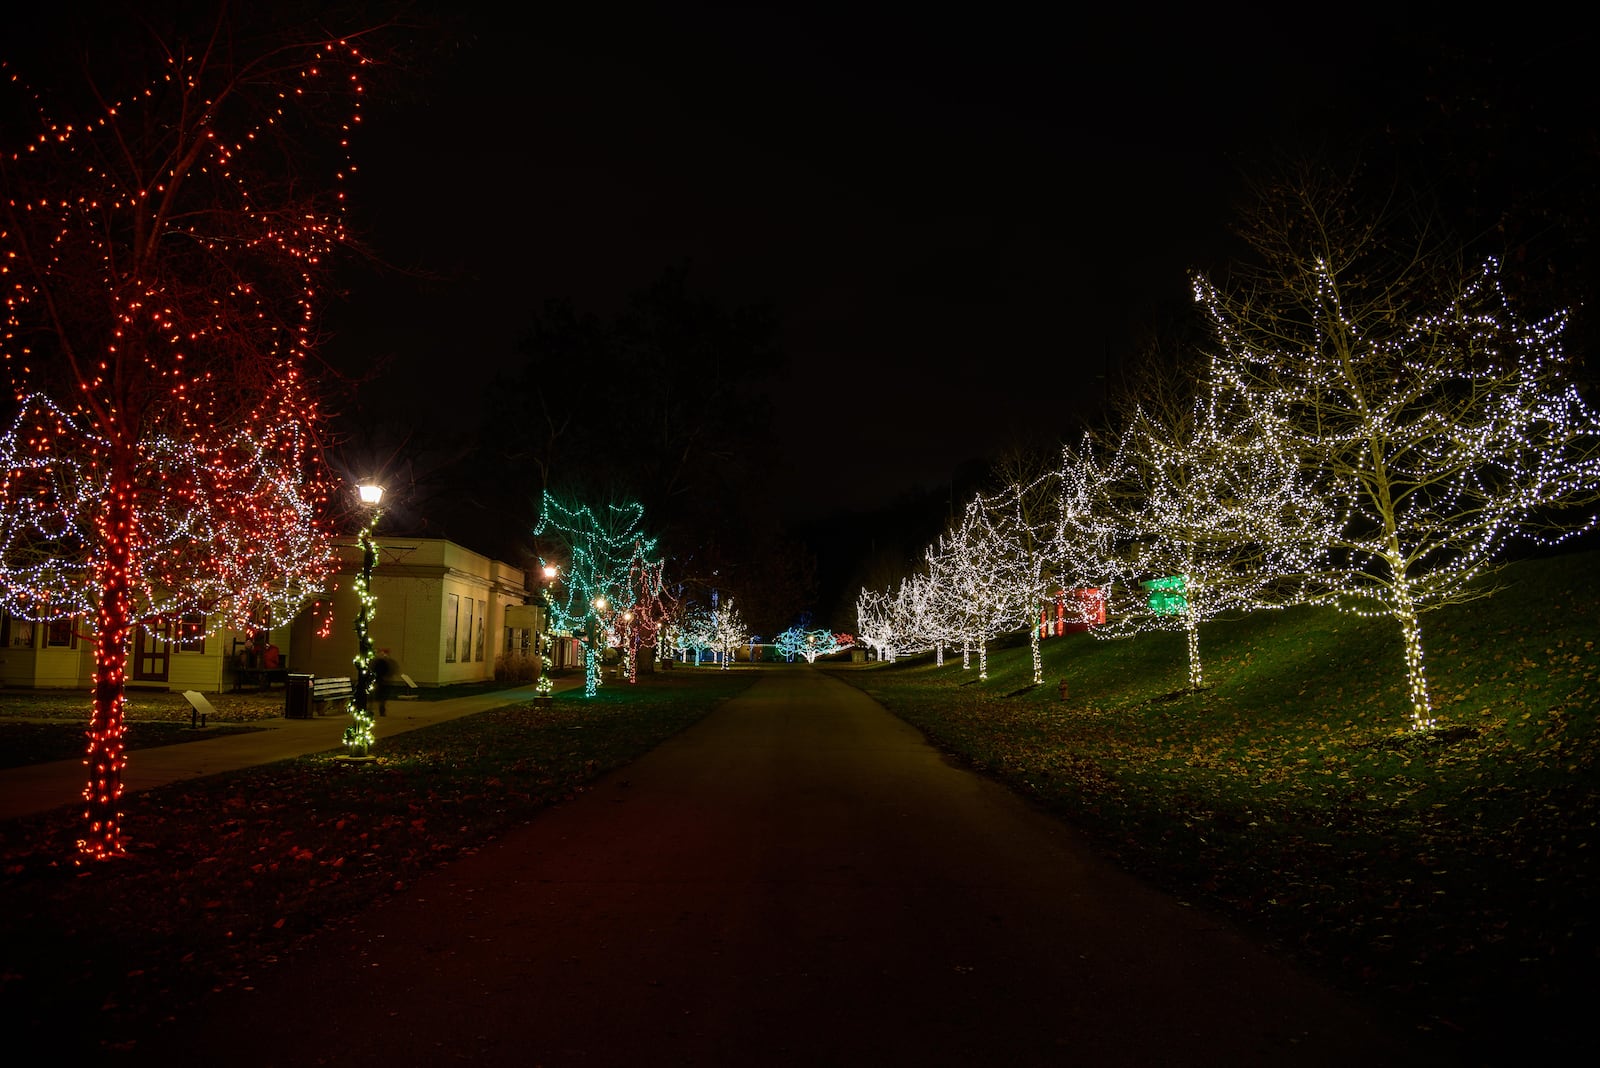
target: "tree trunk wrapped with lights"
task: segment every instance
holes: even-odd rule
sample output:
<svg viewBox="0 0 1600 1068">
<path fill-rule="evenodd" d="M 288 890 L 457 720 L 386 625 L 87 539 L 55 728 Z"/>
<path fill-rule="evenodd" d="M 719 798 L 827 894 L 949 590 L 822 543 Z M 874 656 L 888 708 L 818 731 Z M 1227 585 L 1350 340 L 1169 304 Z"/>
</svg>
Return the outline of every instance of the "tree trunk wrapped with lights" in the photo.
<svg viewBox="0 0 1600 1068">
<path fill-rule="evenodd" d="M 1565 315 L 1529 322 L 1514 313 L 1501 288 L 1498 263 L 1490 259 L 1474 270 L 1452 268 L 1458 258 L 1423 247 L 1397 256 L 1393 238 L 1379 222 L 1357 218 L 1348 184 L 1330 184 L 1320 172 L 1304 171 L 1270 189 L 1244 228 L 1261 264 L 1239 274 L 1240 288 L 1228 293 L 1197 274 L 1193 289 L 1221 344 L 1212 364 L 1219 386 L 1239 396 L 1263 431 L 1302 466 L 1308 495 L 1344 521 L 1327 542 L 1324 565 L 1307 577 L 1324 599 L 1355 613 L 1390 616 L 1396 623 L 1404 654 L 1412 727 L 1425 730 L 1436 724 L 1425 672 L 1421 617 L 1428 610 L 1493 593 L 1482 577 L 1496 568 L 1508 543 L 1523 536 L 1556 541 L 1594 522 L 1569 510 L 1600 497 L 1600 418 L 1575 388 L 1560 343 Z"/>
<path fill-rule="evenodd" d="M 543 498 L 540 519 L 534 530 L 535 537 L 553 543 L 567 558 L 560 570 L 559 592 L 547 591 L 555 628 L 580 635 L 585 656 L 585 696 L 595 696 L 601 683 L 600 668 L 603 650 L 612 646 L 625 614 L 643 607 L 649 620 L 658 618 L 656 605 L 661 602 L 660 566 L 654 554 L 656 541 L 641 534 L 642 504 L 610 505 L 598 513 L 586 505 L 568 505 L 547 492 Z"/>
<path fill-rule="evenodd" d="M 321 517 L 332 487 L 320 450 L 320 413 L 307 380 L 320 278 L 343 235 L 343 190 L 350 133 L 358 121 L 366 57 L 355 38 L 329 38 L 325 26 L 289 27 L 278 13 L 224 12 L 208 25 L 160 28 L 141 10 L 129 36 L 157 38 L 160 67 L 118 84 L 116 65 L 140 53 L 124 48 L 84 75 L 85 92 L 38 92 L 36 129 L 7 125 L 0 151 L 0 262 L 6 263 L 5 328 L 0 343 L 19 403 L 17 419 L 0 445 L 0 600 L 22 618 L 94 620 L 95 655 L 84 859 L 121 855 L 127 847 L 122 820 L 123 695 L 132 629 L 176 612 L 203 612 L 212 626 L 290 615 L 330 574 L 333 553 Z M 327 187 L 308 180 L 308 162 L 334 159 Z M 45 63 L 39 75 L 69 72 L 71 63 Z M 7 88 L 26 96 L 20 73 Z"/>
</svg>

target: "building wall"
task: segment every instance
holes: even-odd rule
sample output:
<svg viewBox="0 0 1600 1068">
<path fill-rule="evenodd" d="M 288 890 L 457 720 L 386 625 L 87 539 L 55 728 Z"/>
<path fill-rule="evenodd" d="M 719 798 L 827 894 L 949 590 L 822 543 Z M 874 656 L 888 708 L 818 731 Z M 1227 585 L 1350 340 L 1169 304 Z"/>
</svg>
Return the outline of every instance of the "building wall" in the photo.
<svg viewBox="0 0 1600 1068">
<path fill-rule="evenodd" d="M 523 571 L 441 539 L 393 539 L 392 544 L 380 537 L 381 552 L 371 580 L 376 603 L 368 629 L 375 648 L 387 652 L 418 685 L 429 687 L 493 680 L 496 655 L 505 648 L 505 609 L 527 601 Z M 354 676 L 356 602 L 351 590 L 359 568 L 359 551 L 343 547 L 335 587 L 269 634 L 289 672 L 326 676 Z M 46 624 L 6 620 L 0 651 L 0 685 L 25 688 L 90 688 L 93 675 L 93 638 L 79 631 L 76 648 L 48 646 Z M 216 692 L 234 688 L 234 668 L 251 644 L 250 635 L 224 626 L 207 632 L 203 650 L 170 647 L 166 680 L 132 680 L 131 664 L 129 687 Z M 444 659 L 452 595 L 456 616 L 455 658 Z M 470 639 L 464 634 L 469 600 L 473 627 Z"/>
<path fill-rule="evenodd" d="M 375 650 L 384 651 L 422 688 L 492 680 L 496 653 L 504 646 L 504 607 L 526 601 L 523 571 L 441 539 L 386 539 L 379 535 L 380 553 L 370 581 L 375 601 L 368 628 Z M 322 635 L 312 613 L 302 613 L 293 626 L 294 648 L 304 651 L 305 670 L 320 676 L 354 676 L 356 601 L 351 590 L 360 568 L 359 550 L 352 547 L 342 549 L 336 588 L 324 599 L 334 617 Z M 445 659 L 454 608 L 455 656 Z M 470 641 L 464 633 L 470 599 L 473 630 Z"/>
<path fill-rule="evenodd" d="M 48 629 L 46 623 L 21 624 L 15 620 L 6 620 L 4 646 L 0 650 L 0 685 L 22 688 L 90 689 L 93 683 L 94 661 L 94 636 L 79 625 L 76 629 L 75 646 L 49 646 L 47 638 Z M 133 688 L 215 692 L 231 688 L 235 684 L 231 671 L 235 653 L 250 645 L 248 636 L 225 625 L 207 633 L 203 650 L 183 649 L 174 644 L 170 647 L 166 680 L 135 680 L 130 661 L 128 687 Z M 270 638 L 287 657 L 290 630 L 286 625 L 270 632 Z"/>
</svg>

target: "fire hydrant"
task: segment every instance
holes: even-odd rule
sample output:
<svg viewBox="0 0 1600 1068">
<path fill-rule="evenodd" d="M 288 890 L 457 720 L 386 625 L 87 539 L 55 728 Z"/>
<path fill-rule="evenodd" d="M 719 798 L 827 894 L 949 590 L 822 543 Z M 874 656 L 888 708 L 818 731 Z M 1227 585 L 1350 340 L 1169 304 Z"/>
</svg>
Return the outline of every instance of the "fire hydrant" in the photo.
<svg viewBox="0 0 1600 1068">
<path fill-rule="evenodd" d="M 1063 677 L 1058 683 L 1059 693 L 1059 698 L 1064 701 L 1068 699 L 1068 681 Z"/>
</svg>

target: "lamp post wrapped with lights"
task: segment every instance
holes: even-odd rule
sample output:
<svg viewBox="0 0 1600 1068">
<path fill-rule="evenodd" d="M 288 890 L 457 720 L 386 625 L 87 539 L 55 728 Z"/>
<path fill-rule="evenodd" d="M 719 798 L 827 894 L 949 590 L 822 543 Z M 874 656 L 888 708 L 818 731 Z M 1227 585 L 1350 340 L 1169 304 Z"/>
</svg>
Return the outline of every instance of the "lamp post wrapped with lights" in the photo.
<svg viewBox="0 0 1600 1068">
<path fill-rule="evenodd" d="M 375 606 L 375 598 L 371 591 L 371 576 L 376 563 L 378 551 L 373 535 L 382 513 L 379 506 L 384 488 L 374 484 L 362 484 L 358 489 L 361 502 L 369 511 L 367 521 L 359 532 L 357 542 L 362 554 L 361 566 L 354 588 L 357 605 L 355 621 L 357 652 L 353 662 L 356 669 L 356 679 L 348 706 L 351 720 L 344 733 L 343 740 L 351 757 L 367 757 L 375 741 L 373 730 L 374 719 L 368 710 L 369 696 L 375 684 L 375 674 L 372 669 L 374 651 L 369 629 Z"/>
<path fill-rule="evenodd" d="M 540 658 L 540 671 L 536 686 L 536 693 L 539 698 L 547 700 L 553 698 L 553 682 L 549 668 L 549 662 L 554 653 L 554 640 L 551 623 L 554 605 L 551 593 L 551 587 L 559 575 L 559 569 L 551 564 L 545 564 L 542 569 L 544 581 L 542 592 L 544 611 L 543 634 L 535 636 L 536 653 Z M 544 647 L 547 640 L 550 648 Z"/>
</svg>

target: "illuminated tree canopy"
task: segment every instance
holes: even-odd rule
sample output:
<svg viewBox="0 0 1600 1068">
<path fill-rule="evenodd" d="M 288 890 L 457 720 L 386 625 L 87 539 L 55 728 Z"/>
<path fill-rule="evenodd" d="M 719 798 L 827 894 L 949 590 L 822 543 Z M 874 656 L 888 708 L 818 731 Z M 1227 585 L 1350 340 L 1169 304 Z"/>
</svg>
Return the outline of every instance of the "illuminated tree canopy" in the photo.
<svg viewBox="0 0 1600 1068">
<path fill-rule="evenodd" d="M 33 117 L 0 132 L 0 250 L 5 326 L 0 342 L 19 412 L 3 447 L 4 485 L 0 489 L 0 595 L 20 615 L 90 615 L 95 644 L 95 690 L 89 733 L 85 858 L 122 855 L 123 687 L 133 626 L 155 613 L 190 606 L 236 620 L 264 606 L 287 606 L 318 585 L 331 565 L 319 514 L 328 504 L 331 479 L 321 457 L 320 414 L 306 365 L 316 343 L 320 285 L 333 252 L 345 243 L 344 198 L 368 61 L 361 39 L 270 17 L 262 25 L 224 11 L 207 24 L 162 30 L 143 13 L 126 28 L 129 42 L 73 84 L 69 66 L 25 73 L 7 65 L 8 89 Z M 161 57 L 156 68 L 123 78 L 126 67 L 147 54 Z M 33 88 L 30 78 L 59 76 L 63 85 Z"/>
<path fill-rule="evenodd" d="M 597 512 L 587 505 L 567 504 L 546 492 L 535 536 L 549 544 L 560 557 L 542 560 L 557 567 L 561 576 L 550 596 L 553 628 L 569 631 L 579 637 L 585 651 L 587 697 L 595 695 L 600 684 L 600 658 L 604 648 L 629 646 L 636 635 L 630 634 L 626 643 L 619 634 L 635 622 L 653 632 L 662 606 L 661 564 L 655 555 L 656 541 L 642 532 L 643 505 L 633 503 L 624 505 L 608 504 Z"/>
<path fill-rule="evenodd" d="M 1560 344 L 1564 315 L 1528 322 L 1512 311 L 1501 289 L 1496 261 L 1442 282 L 1428 255 L 1395 259 L 1371 227 L 1346 223 L 1340 191 L 1290 183 L 1264 205 L 1250 236 L 1265 265 L 1258 285 L 1228 293 L 1197 274 L 1193 288 L 1221 343 L 1213 367 L 1220 384 L 1243 398 L 1266 433 L 1302 466 L 1307 486 L 1329 512 L 1343 516 L 1312 579 L 1318 596 L 1349 611 L 1395 619 L 1404 648 L 1413 727 L 1433 726 L 1419 617 L 1426 611 L 1493 592 L 1479 577 L 1497 566 L 1508 543 L 1517 538 L 1559 539 L 1593 522 L 1566 518 L 1572 505 L 1592 503 L 1600 491 L 1600 418 L 1574 387 Z"/>
<path fill-rule="evenodd" d="M 791 661 L 798 655 L 804 658 L 807 663 L 814 663 L 818 657 L 824 657 L 852 647 L 854 643 L 852 638 L 845 634 L 836 634 L 824 628 L 809 629 L 797 625 L 782 632 L 777 636 L 774 643 L 780 655 Z"/>
<path fill-rule="evenodd" d="M 1204 684 L 1198 625 L 1234 613 L 1292 603 L 1299 597 L 1298 579 L 1319 563 L 1331 526 L 1326 504 L 1306 491 L 1298 464 L 1238 406 L 1206 383 L 1147 379 L 1101 466 L 1090 475 L 1079 469 L 1092 496 L 1070 525 L 1073 535 L 1095 546 L 1099 588 L 1106 590 L 1107 623 L 1093 629 L 1102 638 L 1153 629 L 1175 629 L 1184 632 L 1188 651 L 1188 688 L 1197 692 Z M 1083 561 L 1083 552 L 1068 552 L 1067 559 Z M 1094 454 L 1086 451 L 1076 462 L 1087 463 Z"/>
</svg>

